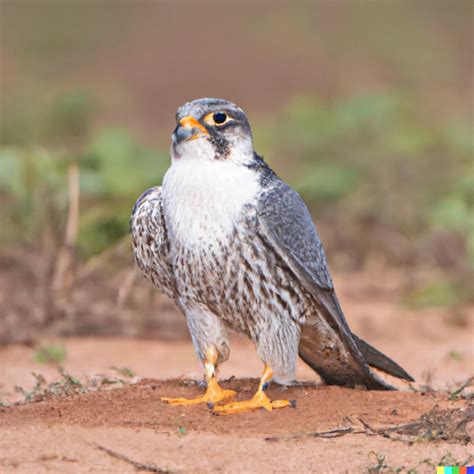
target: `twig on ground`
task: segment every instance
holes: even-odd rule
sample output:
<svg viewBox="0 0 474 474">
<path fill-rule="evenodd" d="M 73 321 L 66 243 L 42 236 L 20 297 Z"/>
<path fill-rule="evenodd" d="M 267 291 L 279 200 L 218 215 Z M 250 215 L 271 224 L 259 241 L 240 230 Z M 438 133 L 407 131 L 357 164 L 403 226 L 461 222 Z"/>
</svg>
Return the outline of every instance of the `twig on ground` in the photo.
<svg viewBox="0 0 474 474">
<path fill-rule="evenodd" d="M 342 428 L 338 428 L 326 431 L 314 432 L 308 432 L 291 435 L 280 436 L 266 437 L 264 441 L 272 441 L 289 440 L 308 437 L 323 438 L 333 438 L 343 436 L 347 434 L 357 434 L 365 432 L 363 431 L 357 431 L 356 428 L 350 427 L 346 427 Z"/>
<path fill-rule="evenodd" d="M 380 436 L 394 440 L 410 443 L 420 439 L 431 441 L 443 440 L 450 442 L 454 442 L 469 443 L 470 437 L 466 431 L 466 427 L 468 423 L 474 420 L 474 406 L 465 408 L 448 410 L 438 410 L 436 407 L 429 412 L 421 416 L 419 420 L 410 423 L 374 428 L 358 416 L 355 420 L 351 419 L 346 420 L 353 424 L 357 423 L 359 426 L 342 427 L 326 431 L 299 433 L 293 435 L 289 435 L 270 437 L 265 438 L 266 441 L 290 440 L 310 437 L 325 438 L 339 437 L 349 434 L 364 434 L 370 436 Z"/>
<path fill-rule="evenodd" d="M 117 459 L 119 459 L 130 464 L 130 465 L 134 466 L 136 470 L 141 471 L 151 472 L 163 474 L 171 474 L 172 471 L 165 470 L 158 467 L 152 464 L 146 464 L 133 460 L 122 454 L 114 451 L 99 444 L 95 444 L 95 447 L 100 450 Z"/>
<path fill-rule="evenodd" d="M 464 389 L 470 386 L 474 381 L 474 376 L 471 376 L 462 384 L 460 388 L 451 393 L 449 397 L 450 400 L 454 400 L 458 398 L 458 396 L 462 393 Z"/>
</svg>

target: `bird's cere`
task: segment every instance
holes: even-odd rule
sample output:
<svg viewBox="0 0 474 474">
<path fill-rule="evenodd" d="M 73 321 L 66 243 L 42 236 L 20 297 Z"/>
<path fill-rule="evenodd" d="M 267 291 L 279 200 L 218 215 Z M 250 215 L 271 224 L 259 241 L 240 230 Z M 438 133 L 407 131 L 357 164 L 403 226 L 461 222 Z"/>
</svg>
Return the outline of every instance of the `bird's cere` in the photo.
<svg viewBox="0 0 474 474">
<path fill-rule="evenodd" d="M 186 141 L 195 140 L 199 138 L 203 137 L 209 134 L 205 127 L 198 122 L 194 117 L 190 116 L 186 116 L 180 120 L 175 130 L 174 135 L 176 142 L 179 143 Z"/>
</svg>

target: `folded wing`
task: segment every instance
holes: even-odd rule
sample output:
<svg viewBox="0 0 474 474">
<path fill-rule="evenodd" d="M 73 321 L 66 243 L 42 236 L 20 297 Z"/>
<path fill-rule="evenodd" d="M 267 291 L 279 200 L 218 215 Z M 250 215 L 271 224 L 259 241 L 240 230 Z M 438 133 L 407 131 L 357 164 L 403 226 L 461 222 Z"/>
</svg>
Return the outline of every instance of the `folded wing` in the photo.
<svg viewBox="0 0 474 474">
<path fill-rule="evenodd" d="M 145 277 L 152 282 L 154 286 L 171 298 L 176 296 L 176 286 L 169 255 L 169 242 L 163 212 L 161 187 L 153 187 L 142 194 L 138 199 L 133 209 L 130 224 L 130 229 L 132 237 L 134 259 Z"/>
<path fill-rule="evenodd" d="M 394 388 L 370 370 L 369 364 L 395 376 L 410 380 L 411 378 L 403 369 L 381 353 L 353 335 L 346 321 L 335 293 L 327 265 L 323 247 L 306 205 L 294 190 L 276 177 L 269 185 L 259 200 L 258 211 L 258 231 L 261 236 L 283 260 L 309 294 L 314 303 L 315 311 L 302 326 L 299 353 L 300 357 L 317 372 L 327 383 L 350 386 L 363 385 L 371 389 L 390 389 Z"/>
</svg>

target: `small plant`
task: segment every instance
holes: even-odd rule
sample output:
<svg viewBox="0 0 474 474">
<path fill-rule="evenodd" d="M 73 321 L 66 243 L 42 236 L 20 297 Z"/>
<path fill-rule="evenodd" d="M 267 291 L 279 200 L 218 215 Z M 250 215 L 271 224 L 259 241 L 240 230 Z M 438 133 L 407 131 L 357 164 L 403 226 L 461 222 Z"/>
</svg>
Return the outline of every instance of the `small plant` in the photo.
<svg viewBox="0 0 474 474">
<path fill-rule="evenodd" d="M 34 359 L 37 363 L 44 364 L 60 365 L 65 361 L 66 357 L 66 351 L 65 346 L 53 344 L 41 346 L 36 350 L 34 355 Z"/>
<path fill-rule="evenodd" d="M 177 431 L 180 436 L 184 436 L 187 435 L 187 430 L 184 425 L 183 423 L 185 414 L 184 413 L 180 415 L 180 416 L 173 419 L 173 423 L 176 427 Z"/>
<path fill-rule="evenodd" d="M 27 403 L 43 401 L 58 397 L 67 397 L 73 395 L 106 390 L 112 386 L 121 386 L 130 383 L 120 378 L 112 377 L 108 377 L 99 374 L 89 377 L 82 381 L 69 373 L 61 367 L 57 369 L 60 375 L 60 379 L 51 383 L 47 382 L 43 375 L 32 372 L 36 382 L 34 386 L 31 390 L 27 390 L 20 386 L 15 386 L 15 391 L 23 396 L 23 401 L 19 403 Z M 4 401 L 0 406 L 9 406 L 12 404 Z"/>
<path fill-rule="evenodd" d="M 457 351 L 453 350 L 450 350 L 448 354 L 448 359 L 456 361 L 462 361 L 464 358 L 463 354 Z"/>
<path fill-rule="evenodd" d="M 58 381 L 48 384 L 43 375 L 34 373 L 32 374 L 36 380 L 35 385 L 32 390 L 28 391 L 19 386 L 15 387 L 16 392 L 21 393 L 24 397 L 24 403 L 43 401 L 44 400 L 56 397 L 63 397 L 75 394 L 88 392 L 88 388 L 80 382 L 80 380 L 70 374 L 60 367 L 59 372 L 61 377 Z"/>
<path fill-rule="evenodd" d="M 463 383 L 462 383 L 460 387 L 450 393 L 449 398 L 451 400 L 455 400 L 463 398 L 467 399 L 471 399 L 473 395 L 472 393 L 463 394 L 463 391 L 474 383 L 474 376 L 469 378 Z"/>
<path fill-rule="evenodd" d="M 368 458 L 371 459 L 375 458 L 376 465 L 371 466 L 367 469 L 368 474 L 387 473 L 398 473 L 404 470 L 404 466 L 398 467 L 392 467 L 388 465 L 385 461 L 385 455 L 381 454 L 371 450 L 368 454 Z M 417 471 L 411 470 L 407 472 L 414 474 L 416 474 Z"/>
<path fill-rule="evenodd" d="M 135 373 L 130 369 L 126 367 L 121 367 L 111 366 L 110 369 L 125 377 L 131 378 L 135 376 Z"/>
<path fill-rule="evenodd" d="M 451 453 L 444 454 L 437 462 L 429 458 L 419 461 L 417 467 L 407 467 L 403 466 L 397 467 L 392 467 L 385 462 L 385 455 L 372 451 L 368 453 L 369 459 L 374 458 L 376 463 L 367 470 L 368 474 L 385 473 L 394 473 L 405 472 L 408 474 L 418 474 L 420 467 L 423 472 L 427 469 L 423 466 L 428 466 L 434 469 L 438 466 L 466 466 L 470 464 L 474 458 L 471 454 L 466 460 L 459 460 L 453 457 Z"/>
<path fill-rule="evenodd" d="M 420 462 L 420 465 L 424 464 L 429 466 L 434 469 L 438 466 L 466 466 L 471 464 L 472 460 L 474 460 L 474 456 L 468 456 L 468 458 L 464 460 L 458 460 L 453 457 L 451 453 L 447 453 L 440 458 L 437 462 L 432 460 L 429 458 L 424 460 Z"/>
<path fill-rule="evenodd" d="M 453 308 L 461 302 L 469 300 L 471 297 L 468 292 L 454 281 L 446 280 L 437 280 L 415 289 L 406 296 L 405 302 L 408 307 L 415 309 L 421 309 L 433 307 L 439 307 L 443 306 Z"/>
</svg>

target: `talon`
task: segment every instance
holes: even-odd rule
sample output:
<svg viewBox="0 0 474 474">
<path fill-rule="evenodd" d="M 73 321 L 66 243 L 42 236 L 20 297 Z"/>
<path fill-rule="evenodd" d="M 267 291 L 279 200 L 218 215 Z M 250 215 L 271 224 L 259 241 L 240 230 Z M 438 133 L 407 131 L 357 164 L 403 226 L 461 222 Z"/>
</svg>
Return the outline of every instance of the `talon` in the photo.
<svg viewBox="0 0 474 474">
<path fill-rule="evenodd" d="M 214 404 L 223 400 L 231 398 L 235 396 L 236 392 L 232 390 L 225 390 L 218 386 L 216 381 L 217 390 L 216 388 L 207 389 L 206 393 L 203 396 L 192 399 L 180 398 L 174 398 L 162 397 L 161 399 L 162 401 L 171 405 L 191 405 L 203 403 L 207 404 L 208 408 L 212 409 L 214 406 Z"/>
<path fill-rule="evenodd" d="M 206 392 L 203 396 L 194 399 L 178 398 L 174 398 L 162 397 L 161 400 L 166 403 L 173 405 L 191 405 L 203 403 L 207 403 L 207 405 L 211 410 L 214 406 L 214 404 L 226 399 L 232 398 L 236 395 L 236 391 L 222 389 L 218 384 L 214 377 L 209 380 L 208 386 Z"/>
<path fill-rule="evenodd" d="M 256 410 L 262 408 L 268 411 L 275 409 L 283 408 L 287 406 L 291 406 L 291 402 L 287 400 L 281 400 L 271 401 L 263 391 L 264 390 L 260 389 L 251 400 L 230 403 L 225 405 L 214 407 L 213 412 L 218 415 L 227 415 L 246 412 Z"/>
<path fill-rule="evenodd" d="M 218 415 L 227 415 L 245 412 L 263 408 L 268 411 L 275 409 L 283 408 L 289 406 L 295 406 L 295 403 L 287 400 L 281 400 L 271 401 L 265 393 L 264 390 L 266 390 L 272 377 L 272 371 L 266 364 L 257 392 L 251 400 L 230 403 L 222 406 L 215 406 L 212 412 Z"/>
<path fill-rule="evenodd" d="M 237 393 L 232 390 L 226 390 L 220 387 L 216 379 L 216 367 L 217 353 L 215 348 L 209 348 L 206 354 L 206 359 L 204 363 L 205 373 L 206 371 L 207 387 L 206 391 L 203 396 L 193 399 L 161 397 L 161 400 L 166 403 L 173 405 L 191 405 L 203 403 L 206 403 L 209 409 L 213 409 L 214 404 L 226 399 L 234 397 Z"/>
</svg>

